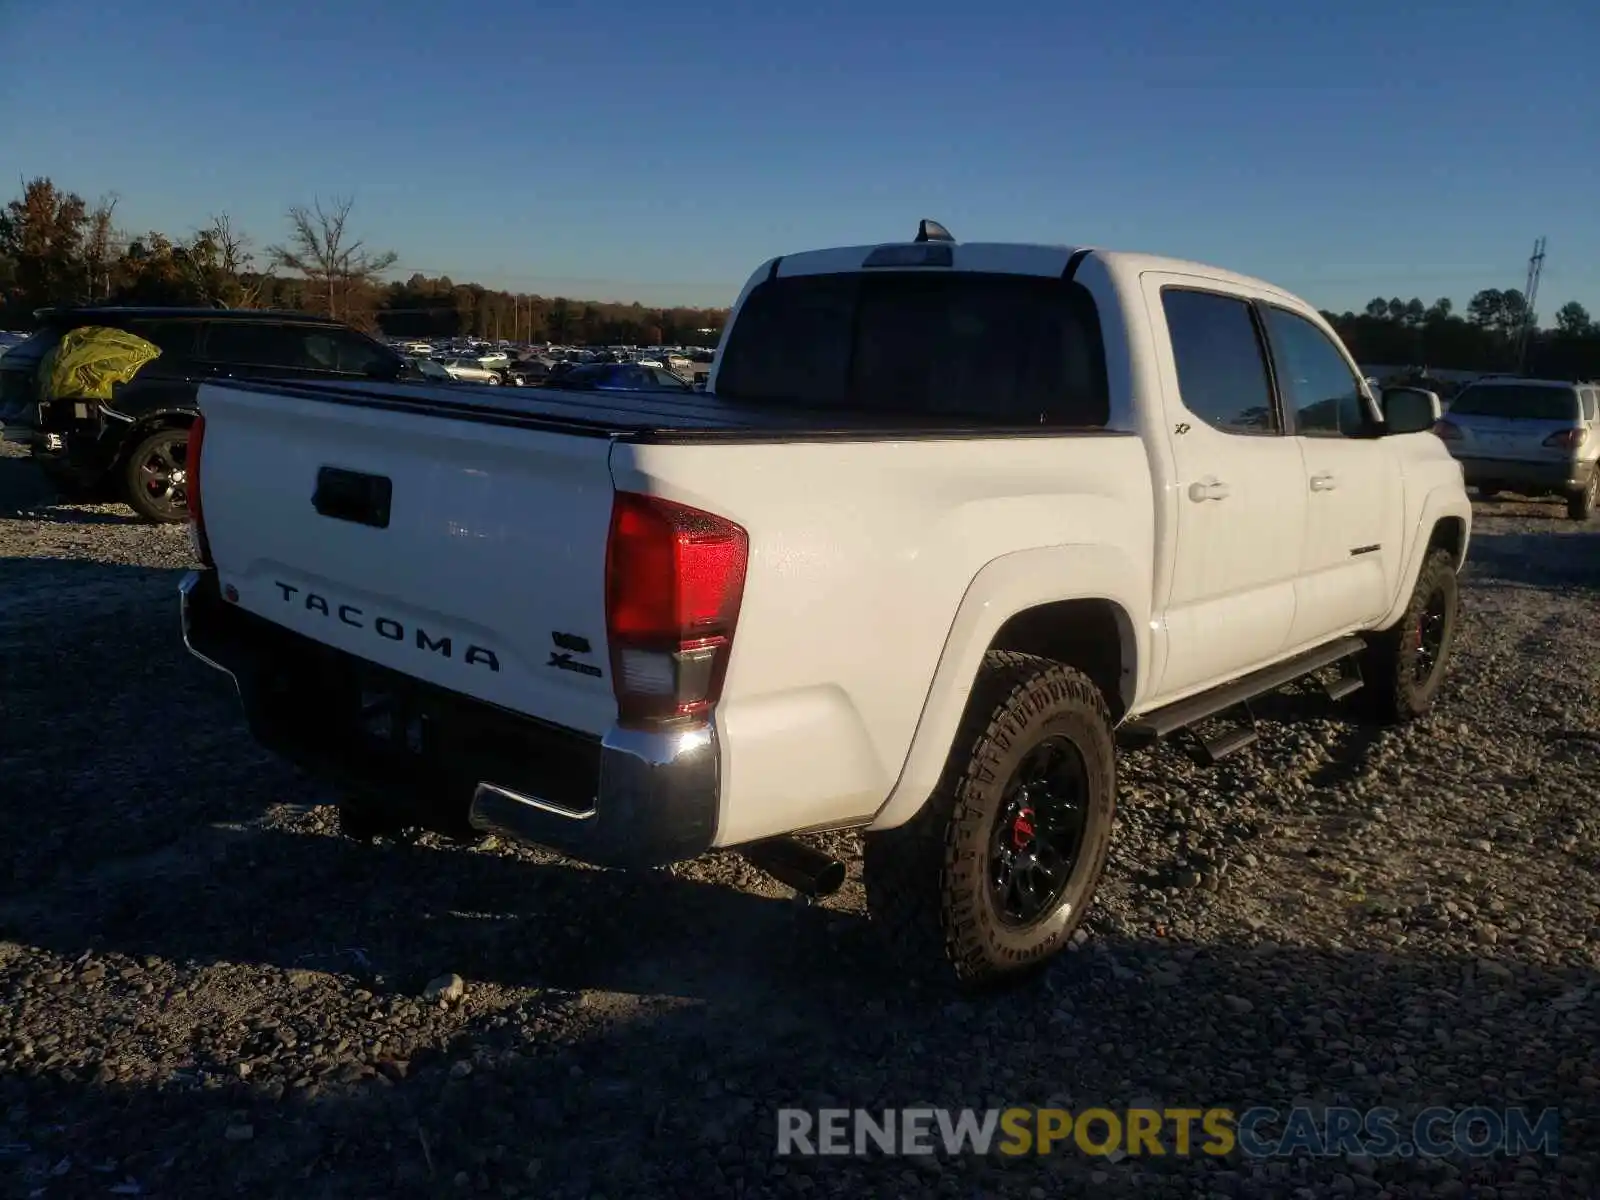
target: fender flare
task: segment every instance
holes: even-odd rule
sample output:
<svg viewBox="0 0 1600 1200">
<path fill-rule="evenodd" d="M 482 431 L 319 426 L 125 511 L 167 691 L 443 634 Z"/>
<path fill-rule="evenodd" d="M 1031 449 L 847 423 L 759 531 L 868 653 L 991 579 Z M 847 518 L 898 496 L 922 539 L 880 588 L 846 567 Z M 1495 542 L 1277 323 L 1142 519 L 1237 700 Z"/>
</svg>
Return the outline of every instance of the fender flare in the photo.
<svg viewBox="0 0 1600 1200">
<path fill-rule="evenodd" d="M 921 809 L 939 781 L 984 656 L 1002 626 L 1016 614 L 1041 605 L 1074 600 L 1105 601 L 1118 610 L 1122 641 L 1122 698 L 1125 710 L 1147 685 L 1142 676 L 1148 668 L 1150 573 L 1117 547 L 1097 544 L 1077 544 L 1012 552 L 989 561 L 971 581 L 956 612 L 899 775 L 868 827 L 871 831 L 892 828 L 909 820 Z"/>
<path fill-rule="evenodd" d="M 1463 521 L 1463 539 L 1456 565 L 1458 572 L 1465 565 L 1471 538 L 1472 512 L 1470 499 L 1461 488 L 1443 485 L 1431 489 L 1424 498 L 1419 516 L 1413 527 L 1415 532 L 1411 540 L 1401 577 L 1401 586 L 1392 606 L 1376 628 L 1385 631 L 1401 618 L 1409 604 L 1435 530 L 1441 521 L 1454 518 Z"/>
</svg>

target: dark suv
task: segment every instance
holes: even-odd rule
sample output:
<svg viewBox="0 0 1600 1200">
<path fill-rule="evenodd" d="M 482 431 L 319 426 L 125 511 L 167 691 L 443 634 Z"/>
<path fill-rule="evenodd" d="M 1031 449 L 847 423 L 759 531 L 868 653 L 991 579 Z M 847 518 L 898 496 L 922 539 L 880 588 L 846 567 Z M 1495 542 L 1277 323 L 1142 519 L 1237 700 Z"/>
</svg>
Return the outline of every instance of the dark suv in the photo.
<svg viewBox="0 0 1600 1200">
<path fill-rule="evenodd" d="M 40 311 L 40 330 L 0 357 L 0 422 L 4 440 L 26 444 L 45 473 L 62 491 L 110 492 L 151 522 L 177 522 L 186 518 L 185 461 L 189 427 L 197 411 L 197 388 L 208 379 L 235 377 L 399 380 L 419 377 L 398 353 L 343 323 L 293 312 L 211 309 L 86 307 Z M 162 351 L 127 382 L 114 385 L 110 401 L 39 394 L 40 362 L 66 333 L 85 326 L 107 326 L 138 335 Z"/>
</svg>

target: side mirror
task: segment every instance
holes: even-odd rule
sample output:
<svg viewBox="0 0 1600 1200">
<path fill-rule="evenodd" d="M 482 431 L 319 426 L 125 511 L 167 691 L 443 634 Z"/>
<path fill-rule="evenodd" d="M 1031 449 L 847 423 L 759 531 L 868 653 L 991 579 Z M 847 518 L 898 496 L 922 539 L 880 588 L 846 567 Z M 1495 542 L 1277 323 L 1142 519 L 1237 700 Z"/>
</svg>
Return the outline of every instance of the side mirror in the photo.
<svg viewBox="0 0 1600 1200">
<path fill-rule="evenodd" d="M 1383 388 L 1381 395 L 1381 406 L 1384 417 L 1386 434 L 1403 434 L 1427 431 L 1442 417 L 1441 401 L 1436 393 L 1418 387 L 1399 386 Z"/>
</svg>

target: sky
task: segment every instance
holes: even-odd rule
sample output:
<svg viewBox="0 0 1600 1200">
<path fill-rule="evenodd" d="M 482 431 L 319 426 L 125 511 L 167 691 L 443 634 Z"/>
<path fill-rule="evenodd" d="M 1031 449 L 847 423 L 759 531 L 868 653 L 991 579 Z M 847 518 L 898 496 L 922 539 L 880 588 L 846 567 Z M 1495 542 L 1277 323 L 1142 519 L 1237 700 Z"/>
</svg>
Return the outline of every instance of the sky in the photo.
<svg viewBox="0 0 1600 1200">
<path fill-rule="evenodd" d="M 810 248 L 909 239 L 922 216 L 941 220 L 960 240 L 1039 242 L 1174 254 L 1266 278 L 1327 309 L 1361 308 L 1374 295 L 1465 300 L 1482 287 L 1522 287 L 1534 238 L 1549 238 L 1538 307 L 1545 320 L 1569 298 L 1600 314 L 1600 3 L 1481 0 L 1203 1 L 718 0 L 711 2 L 512 0 L 271 0 L 0 0 L 0 194 L 42 174 L 89 199 L 116 192 L 120 227 L 185 233 L 224 210 L 261 245 L 283 238 L 288 205 L 350 195 L 354 230 L 372 247 L 398 253 L 399 268 L 521 291 L 658 304 L 727 305 L 764 258 Z"/>
</svg>

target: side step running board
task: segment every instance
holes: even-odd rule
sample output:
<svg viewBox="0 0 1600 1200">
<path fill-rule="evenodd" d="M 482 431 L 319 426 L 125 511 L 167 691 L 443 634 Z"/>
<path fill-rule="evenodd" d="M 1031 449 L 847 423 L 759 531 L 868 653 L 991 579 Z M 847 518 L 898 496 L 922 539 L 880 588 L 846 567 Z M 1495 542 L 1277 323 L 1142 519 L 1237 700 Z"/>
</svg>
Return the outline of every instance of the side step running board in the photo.
<svg viewBox="0 0 1600 1200">
<path fill-rule="evenodd" d="M 1364 649 L 1365 642 L 1353 634 L 1211 690 L 1147 713 L 1123 726 L 1119 735 L 1135 745 L 1146 744 L 1243 705 L 1248 717 L 1248 701 L 1274 691 L 1298 679 L 1339 662 L 1349 660 Z M 1220 737 L 1206 747 L 1208 756 L 1212 761 L 1254 742 L 1253 717 L 1248 726 Z M 1362 685 L 1359 674 L 1354 672 L 1326 689 L 1333 698 L 1349 694 Z"/>
<path fill-rule="evenodd" d="M 1325 691 L 1330 700 L 1337 701 L 1360 689 L 1364 684 L 1359 658 L 1351 657 L 1345 659 L 1341 664 L 1341 673 L 1339 678 L 1325 685 Z"/>
<path fill-rule="evenodd" d="M 1196 737 L 1201 758 L 1206 765 L 1214 765 L 1222 759 L 1255 743 L 1257 739 L 1253 716 L 1249 716 L 1249 723 L 1241 725 L 1208 741 Z"/>
</svg>

